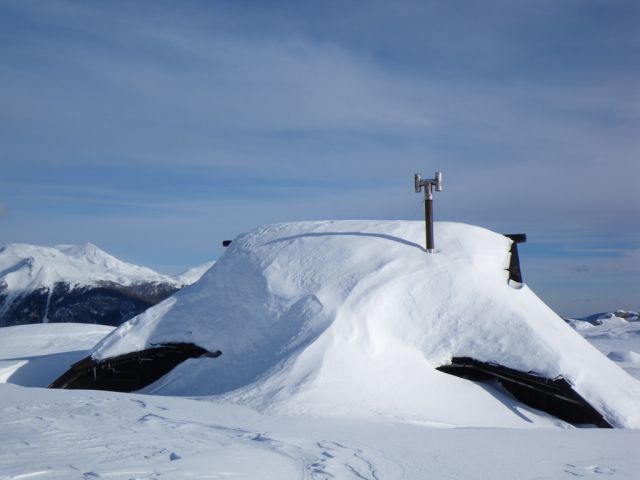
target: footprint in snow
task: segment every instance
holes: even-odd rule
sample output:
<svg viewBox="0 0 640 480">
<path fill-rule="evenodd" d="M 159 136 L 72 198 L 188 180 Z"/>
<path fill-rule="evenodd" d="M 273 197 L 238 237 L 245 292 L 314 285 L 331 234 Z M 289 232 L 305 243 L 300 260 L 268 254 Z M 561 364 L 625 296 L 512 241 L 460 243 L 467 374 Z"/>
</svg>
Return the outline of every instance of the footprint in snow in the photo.
<svg viewBox="0 0 640 480">
<path fill-rule="evenodd" d="M 269 442 L 273 441 L 273 439 L 262 433 L 243 433 L 238 436 L 252 441 L 263 442 Z"/>
<path fill-rule="evenodd" d="M 139 405 L 142 408 L 146 408 L 147 406 L 147 405 L 144 401 L 137 399 L 129 399 L 130 401 L 135 403 Z"/>
<path fill-rule="evenodd" d="M 615 473 L 617 471 L 613 468 L 609 467 L 605 465 L 594 465 L 596 466 L 585 467 L 589 469 L 593 472 L 593 473 L 611 475 Z"/>
<path fill-rule="evenodd" d="M 574 477 L 581 477 L 596 478 L 596 475 L 612 475 L 617 472 L 614 468 L 604 465 L 597 465 L 579 466 L 572 464 L 566 464 L 565 467 L 564 472 Z"/>
</svg>

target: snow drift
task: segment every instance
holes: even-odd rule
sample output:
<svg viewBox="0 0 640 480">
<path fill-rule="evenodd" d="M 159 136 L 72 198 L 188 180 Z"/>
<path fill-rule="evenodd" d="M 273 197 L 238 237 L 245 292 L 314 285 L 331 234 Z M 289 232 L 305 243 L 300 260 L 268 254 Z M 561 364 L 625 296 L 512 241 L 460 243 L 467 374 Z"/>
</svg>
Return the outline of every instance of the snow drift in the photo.
<svg viewBox="0 0 640 480">
<path fill-rule="evenodd" d="M 594 348 L 541 301 L 529 288 L 511 289 L 506 279 L 511 239 L 475 226 L 451 223 L 436 223 L 437 252 L 427 255 L 421 245 L 424 233 L 422 222 L 390 221 L 328 221 L 280 224 L 259 228 L 234 240 L 222 258 L 197 282 L 124 324 L 98 344 L 92 353 L 93 359 L 105 359 L 167 343 L 192 343 L 210 351 L 222 351 L 220 358 L 189 359 L 143 391 L 150 393 L 185 395 L 211 395 L 266 411 L 305 414 L 380 415 L 429 424 L 512 426 L 547 426 L 559 423 L 544 413 L 529 411 L 504 393 L 435 370 L 455 357 L 468 357 L 551 378 L 561 375 L 613 426 L 640 428 L 640 384 Z"/>
</svg>

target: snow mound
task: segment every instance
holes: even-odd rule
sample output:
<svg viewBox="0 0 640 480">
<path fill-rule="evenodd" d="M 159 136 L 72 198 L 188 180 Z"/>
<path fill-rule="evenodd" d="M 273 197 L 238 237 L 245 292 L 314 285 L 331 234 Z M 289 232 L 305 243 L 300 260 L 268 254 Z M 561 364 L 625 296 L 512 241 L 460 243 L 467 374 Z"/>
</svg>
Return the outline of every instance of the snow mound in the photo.
<svg viewBox="0 0 640 480">
<path fill-rule="evenodd" d="M 186 361 L 144 391 L 151 393 L 186 395 L 214 395 L 264 411 L 332 415 L 379 415 L 434 425 L 549 426 L 555 422 L 541 413 L 523 410 L 521 404 L 477 384 L 435 370 L 455 356 L 465 356 L 552 378 L 561 375 L 614 426 L 640 427 L 640 384 L 599 352 L 552 311 L 527 287 L 513 289 L 506 282 L 511 239 L 479 227 L 452 223 L 435 223 L 437 253 L 428 255 L 423 249 L 424 227 L 423 222 L 389 221 L 327 221 L 280 224 L 259 228 L 234 240 L 221 259 L 196 283 L 119 327 L 96 346 L 92 355 L 99 360 L 167 342 L 192 342 L 210 351 L 221 350 L 222 356 L 216 359 L 194 359 Z"/>
<path fill-rule="evenodd" d="M 37 246 L 26 244 L 9 244 L 0 249 L 0 282 L 8 291 L 18 291 L 33 290 L 43 287 L 52 287 L 60 281 L 74 285 L 94 285 L 100 282 L 111 282 L 126 286 L 134 284 L 155 282 L 178 285 L 172 277 L 160 274 L 148 268 L 123 262 L 90 243 L 81 246 L 69 245 L 58 245 L 54 247 Z"/>
<path fill-rule="evenodd" d="M 607 356 L 611 359 L 617 362 L 622 362 L 629 363 L 640 364 L 640 353 L 633 351 L 611 351 Z"/>
</svg>

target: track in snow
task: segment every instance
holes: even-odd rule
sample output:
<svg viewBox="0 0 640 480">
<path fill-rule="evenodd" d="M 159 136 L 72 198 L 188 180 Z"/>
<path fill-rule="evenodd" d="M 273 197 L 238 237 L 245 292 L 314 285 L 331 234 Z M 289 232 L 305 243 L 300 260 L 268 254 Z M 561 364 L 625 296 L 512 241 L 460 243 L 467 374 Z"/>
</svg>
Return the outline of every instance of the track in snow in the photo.
<svg viewBox="0 0 640 480">
<path fill-rule="evenodd" d="M 0 453 L 0 479 L 38 478 L 87 479 L 232 478 L 304 478 L 320 480 L 334 478 L 379 480 L 374 464 L 360 448 L 352 448 L 334 441 L 313 441 L 299 445 L 279 438 L 267 432 L 180 417 L 179 412 L 164 406 L 154 398 L 147 399 L 103 396 L 97 397 L 87 392 L 52 402 L 18 403 L 1 408 L 0 416 L 3 427 L 2 439 L 3 447 Z M 185 401 L 189 403 L 212 408 L 208 403 Z"/>
</svg>

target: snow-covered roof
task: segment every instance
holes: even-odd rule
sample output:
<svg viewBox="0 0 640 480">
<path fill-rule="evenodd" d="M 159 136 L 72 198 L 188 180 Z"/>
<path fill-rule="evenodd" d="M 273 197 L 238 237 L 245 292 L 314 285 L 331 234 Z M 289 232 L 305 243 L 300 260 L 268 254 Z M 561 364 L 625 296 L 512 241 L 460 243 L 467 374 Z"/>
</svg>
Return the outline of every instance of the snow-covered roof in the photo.
<svg viewBox="0 0 640 480">
<path fill-rule="evenodd" d="M 441 424 L 526 426 L 519 413 L 479 385 L 434 370 L 456 356 L 465 356 L 552 378 L 561 375 L 613 425 L 640 427 L 640 384 L 599 352 L 552 311 L 526 286 L 516 290 L 507 284 L 510 239 L 479 227 L 453 223 L 435 223 L 437 252 L 428 255 L 423 248 L 424 223 L 401 221 L 327 221 L 279 224 L 261 227 L 234 240 L 220 260 L 197 282 L 119 327 L 94 348 L 93 357 L 99 359 L 139 350 L 164 342 L 192 342 L 211 351 L 221 350 L 220 358 L 187 360 L 145 391 L 184 395 L 216 395 L 261 409 L 299 413 L 373 413 Z"/>
</svg>

